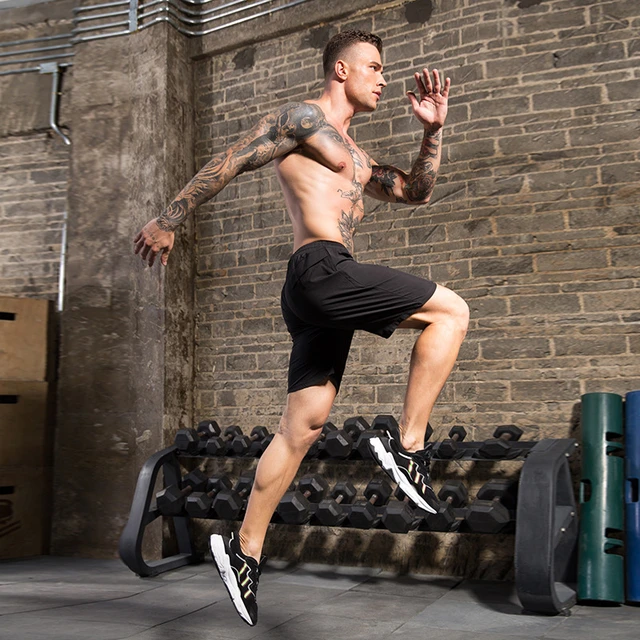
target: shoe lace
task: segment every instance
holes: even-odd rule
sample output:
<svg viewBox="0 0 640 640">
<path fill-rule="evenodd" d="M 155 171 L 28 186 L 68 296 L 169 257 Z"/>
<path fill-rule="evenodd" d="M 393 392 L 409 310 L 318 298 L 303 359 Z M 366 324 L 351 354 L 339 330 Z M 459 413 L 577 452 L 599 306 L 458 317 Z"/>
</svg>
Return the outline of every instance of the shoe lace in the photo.
<svg viewBox="0 0 640 640">
<path fill-rule="evenodd" d="M 426 474 L 427 478 L 431 478 L 429 474 L 432 456 L 432 444 L 429 444 L 423 449 L 413 453 L 412 456 L 416 462 L 420 465 L 422 471 Z"/>
</svg>

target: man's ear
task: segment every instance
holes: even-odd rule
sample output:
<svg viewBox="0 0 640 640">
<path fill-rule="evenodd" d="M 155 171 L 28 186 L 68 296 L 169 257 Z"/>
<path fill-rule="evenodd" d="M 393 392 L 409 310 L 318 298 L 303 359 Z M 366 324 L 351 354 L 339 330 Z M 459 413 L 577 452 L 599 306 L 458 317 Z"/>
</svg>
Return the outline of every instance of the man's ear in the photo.
<svg viewBox="0 0 640 640">
<path fill-rule="evenodd" d="M 348 66 L 346 62 L 340 59 L 336 61 L 334 68 L 335 74 L 338 80 L 343 81 L 347 80 L 348 72 Z"/>
</svg>

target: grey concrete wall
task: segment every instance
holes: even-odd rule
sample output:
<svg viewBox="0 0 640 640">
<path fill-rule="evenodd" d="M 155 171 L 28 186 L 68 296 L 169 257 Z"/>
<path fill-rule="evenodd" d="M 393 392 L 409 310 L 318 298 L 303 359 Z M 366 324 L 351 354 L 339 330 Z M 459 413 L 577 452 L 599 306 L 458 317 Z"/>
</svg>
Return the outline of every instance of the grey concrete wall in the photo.
<svg viewBox="0 0 640 640">
<path fill-rule="evenodd" d="M 61 317 L 60 409 L 56 442 L 53 553 L 112 557 L 129 511 L 138 472 L 149 455 L 163 447 L 163 429 L 191 425 L 192 351 L 193 346 L 190 251 L 193 236 L 187 226 L 180 238 L 181 264 L 169 272 L 148 268 L 132 253 L 134 233 L 150 218 L 158 213 L 192 172 L 191 77 L 181 35 L 164 25 L 129 37 L 82 44 L 76 48 L 74 86 L 70 101 L 74 137 L 69 195 L 68 277 L 64 311 Z M 157 528 L 148 538 L 149 549 L 159 552 L 160 532 Z"/>
</svg>

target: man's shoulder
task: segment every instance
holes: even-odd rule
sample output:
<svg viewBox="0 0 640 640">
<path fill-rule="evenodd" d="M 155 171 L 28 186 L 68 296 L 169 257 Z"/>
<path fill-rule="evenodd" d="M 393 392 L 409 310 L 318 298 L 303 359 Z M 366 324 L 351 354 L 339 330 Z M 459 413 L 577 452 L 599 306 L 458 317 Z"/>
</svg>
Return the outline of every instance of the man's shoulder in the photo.
<svg viewBox="0 0 640 640">
<path fill-rule="evenodd" d="M 299 139 L 303 139 L 312 135 L 328 125 L 327 124 L 323 111 L 317 104 L 301 101 L 299 102 L 290 102 L 283 105 L 275 112 L 279 125 L 289 134 Z"/>
</svg>

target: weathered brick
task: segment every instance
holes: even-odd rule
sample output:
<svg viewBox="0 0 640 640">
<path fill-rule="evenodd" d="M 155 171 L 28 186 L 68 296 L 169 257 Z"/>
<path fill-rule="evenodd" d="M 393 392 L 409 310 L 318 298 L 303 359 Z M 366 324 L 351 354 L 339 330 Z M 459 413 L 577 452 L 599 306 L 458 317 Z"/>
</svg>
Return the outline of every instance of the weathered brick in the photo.
<svg viewBox="0 0 640 640">
<path fill-rule="evenodd" d="M 608 263 L 607 251 L 603 250 L 594 250 L 592 251 L 572 251 L 552 253 L 544 253 L 536 256 L 536 270 L 540 272 L 551 271 L 574 271 L 586 269 L 590 269 L 605 268 Z"/>
<path fill-rule="evenodd" d="M 501 275 L 510 275 L 524 273 L 528 273 L 533 271 L 533 258 L 530 256 L 518 256 L 516 257 L 494 258 L 482 258 L 472 260 L 472 273 L 474 277 Z"/>
<path fill-rule="evenodd" d="M 590 312 L 600 312 L 610 310 L 616 311 L 623 310 L 636 310 L 640 309 L 640 287 L 632 290 L 592 293 L 583 295 L 583 302 L 585 311 Z"/>
<path fill-rule="evenodd" d="M 580 300 L 577 295 L 561 294 L 547 295 L 513 296 L 510 299 L 511 313 L 515 315 L 545 315 L 557 313 L 567 314 L 570 313 L 578 313 L 581 309 Z"/>
<path fill-rule="evenodd" d="M 483 341 L 481 346 L 482 358 L 490 360 L 504 360 L 526 358 L 545 358 L 551 355 L 551 350 L 549 340 L 542 338 L 524 338 L 518 339 L 514 338 L 504 339 L 505 338 L 491 341 Z"/>
<path fill-rule="evenodd" d="M 530 402 L 556 402 L 564 400 L 571 401 L 577 401 L 580 397 L 580 382 L 577 380 L 562 380 L 543 380 L 519 381 L 511 383 L 511 389 L 512 399 Z"/>
<path fill-rule="evenodd" d="M 625 336 L 600 336 L 596 338 L 583 336 L 569 337 L 558 337 L 554 339 L 555 351 L 555 356 L 584 356 L 622 354 L 626 352 L 626 341 Z"/>
</svg>

